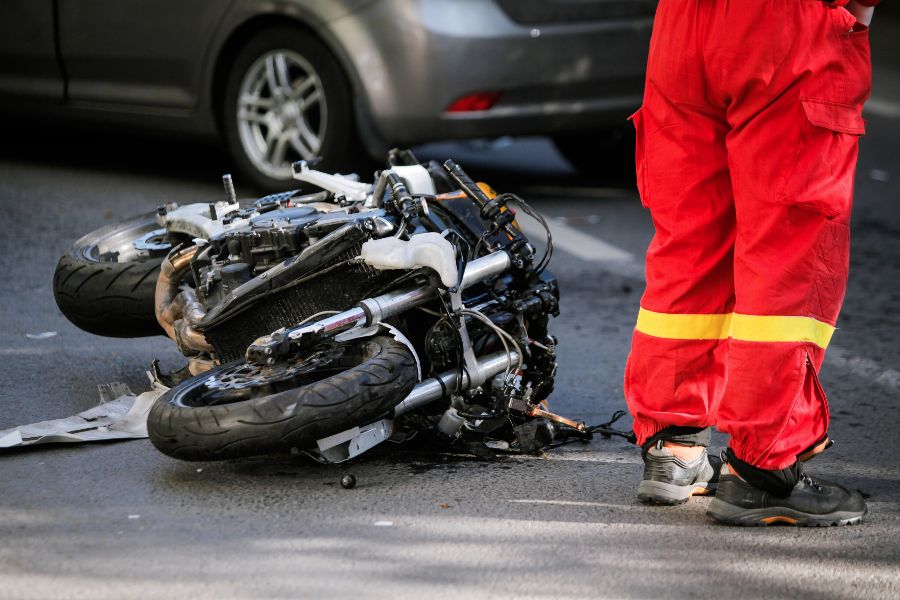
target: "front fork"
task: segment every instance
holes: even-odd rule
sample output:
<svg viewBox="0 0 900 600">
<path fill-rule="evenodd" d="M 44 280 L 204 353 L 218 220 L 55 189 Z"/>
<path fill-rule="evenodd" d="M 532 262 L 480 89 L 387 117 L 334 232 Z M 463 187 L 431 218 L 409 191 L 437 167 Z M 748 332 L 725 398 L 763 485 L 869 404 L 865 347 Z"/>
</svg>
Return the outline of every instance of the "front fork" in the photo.
<svg viewBox="0 0 900 600">
<path fill-rule="evenodd" d="M 246 357 L 248 361 L 261 365 L 271 365 L 286 356 L 313 346 L 325 340 L 333 338 L 339 334 L 372 327 L 389 318 L 399 315 L 433 300 L 437 293 L 437 288 L 429 286 L 413 286 L 363 300 L 356 307 L 314 322 L 281 329 L 257 339 L 247 348 Z M 504 273 L 510 269 L 512 261 L 507 251 L 501 250 L 475 260 L 467 264 L 459 286 L 450 293 L 454 311 L 463 308 L 461 296 L 464 289 L 476 283 Z M 460 326 L 465 360 L 470 379 L 469 384 L 473 386 L 481 385 L 492 376 L 481 369 L 468 340 L 468 334 L 464 322 Z"/>
</svg>

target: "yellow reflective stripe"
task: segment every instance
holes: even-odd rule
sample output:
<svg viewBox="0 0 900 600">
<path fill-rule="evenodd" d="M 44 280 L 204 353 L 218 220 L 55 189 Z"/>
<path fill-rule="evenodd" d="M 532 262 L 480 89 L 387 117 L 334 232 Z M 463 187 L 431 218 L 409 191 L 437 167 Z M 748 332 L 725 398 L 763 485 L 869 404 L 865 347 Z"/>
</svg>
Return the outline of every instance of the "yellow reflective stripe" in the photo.
<svg viewBox="0 0 900 600">
<path fill-rule="evenodd" d="M 765 316 L 747 315 L 735 313 L 732 320 L 732 329 L 731 338 L 739 340 L 761 342 L 811 342 L 824 349 L 826 349 L 835 330 L 833 326 L 809 317 L 793 316 Z"/>
<path fill-rule="evenodd" d="M 642 308 L 639 312 L 636 329 L 645 334 L 656 337 L 671 339 L 722 339 L 731 338 L 744 341 L 767 342 L 809 342 L 826 349 L 836 328 L 828 324 L 809 317 L 791 316 L 770 316 L 748 315 L 736 313 L 720 314 L 680 314 L 658 313 Z"/>
<path fill-rule="evenodd" d="M 729 337 L 732 314 L 680 314 L 658 313 L 642 308 L 639 312 L 636 328 L 643 333 L 656 337 L 675 339 L 724 339 Z"/>
</svg>

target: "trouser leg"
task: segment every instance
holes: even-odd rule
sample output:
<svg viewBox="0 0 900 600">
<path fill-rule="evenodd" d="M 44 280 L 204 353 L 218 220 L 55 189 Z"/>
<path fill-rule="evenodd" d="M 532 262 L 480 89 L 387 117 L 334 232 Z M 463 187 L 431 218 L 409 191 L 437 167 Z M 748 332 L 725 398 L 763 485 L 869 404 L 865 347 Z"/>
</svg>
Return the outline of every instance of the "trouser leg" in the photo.
<svg viewBox="0 0 900 600">
<path fill-rule="evenodd" d="M 858 139 L 864 128 L 860 110 L 869 90 L 868 41 L 849 32 L 853 22 L 845 11 L 817 2 L 796 2 L 767 13 L 766 26 L 792 35 L 788 42 L 760 29 L 757 10 L 721 10 L 711 24 L 719 34 L 709 48 L 716 58 L 710 61 L 710 68 L 730 75 L 722 82 L 722 91 L 729 96 L 727 143 L 735 202 L 737 230 L 734 265 L 735 303 L 727 365 L 728 381 L 718 415 L 718 427 L 731 435 L 730 450 L 745 464 L 773 472 L 791 467 L 799 455 L 826 435 L 829 420 L 828 403 L 817 376 L 845 293 L 849 256 L 849 222 Z"/>
<path fill-rule="evenodd" d="M 704 94 L 697 33 L 703 26 L 696 2 L 665 2 L 660 2 L 651 45 L 643 107 L 632 117 L 637 133 L 637 173 L 642 202 L 650 211 L 656 232 L 646 255 L 646 285 L 625 373 L 625 394 L 639 444 L 643 445 L 661 433 L 665 437 L 692 435 L 712 424 L 726 381 L 727 321 L 733 307 L 733 263 L 734 211 L 725 145 L 726 126 L 721 111 L 709 106 Z M 689 437 L 688 443 L 702 443 Z"/>
</svg>

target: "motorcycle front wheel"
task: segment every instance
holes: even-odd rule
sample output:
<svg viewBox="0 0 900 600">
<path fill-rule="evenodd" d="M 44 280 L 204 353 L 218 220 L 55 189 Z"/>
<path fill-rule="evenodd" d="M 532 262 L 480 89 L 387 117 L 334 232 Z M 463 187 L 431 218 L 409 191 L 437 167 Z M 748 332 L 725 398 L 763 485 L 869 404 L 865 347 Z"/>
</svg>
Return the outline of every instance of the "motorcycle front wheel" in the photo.
<svg viewBox="0 0 900 600">
<path fill-rule="evenodd" d="M 113 225 L 97 230 L 82 237 L 60 258 L 54 274 L 53 289 L 57 305 L 66 318 L 81 329 L 94 334 L 113 337 L 137 337 L 164 334 L 155 317 L 154 295 L 161 262 L 171 248 L 164 229 L 157 224 L 154 213 L 149 213 L 120 224 Z"/>
<path fill-rule="evenodd" d="M 392 337 L 378 336 L 341 343 L 328 343 L 300 356 L 269 366 L 261 366 L 241 361 L 227 363 L 179 384 L 160 397 L 150 410 L 147 423 L 149 436 L 155 447 L 166 455 L 187 461 L 211 461 L 314 448 L 317 440 L 353 427 L 373 422 L 387 413 L 412 390 L 417 380 L 417 366 L 410 350 Z"/>
</svg>

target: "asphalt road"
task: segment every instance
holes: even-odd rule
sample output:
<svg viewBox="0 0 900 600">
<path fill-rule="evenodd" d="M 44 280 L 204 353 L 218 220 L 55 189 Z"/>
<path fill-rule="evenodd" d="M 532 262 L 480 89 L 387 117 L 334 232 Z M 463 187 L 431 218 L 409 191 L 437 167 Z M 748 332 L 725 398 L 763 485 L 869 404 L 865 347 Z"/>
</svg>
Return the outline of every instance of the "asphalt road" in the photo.
<svg viewBox="0 0 900 600">
<path fill-rule="evenodd" d="M 885 63 L 875 90 L 883 108 L 868 115 L 869 133 L 862 144 L 853 230 L 854 242 L 849 292 L 821 378 L 831 400 L 833 449 L 810 465 L 812 471 L 870 493 L 870 515 L 862 526 L 821 530 L 725 528 L 706 520 L 706 498 L 673 508 L 644 507 L 633 499 L 641 471 L 639 453 L 622 441 L 601 439 L 534 457 L 479 461 L 393 445 L 346 466 L 325 467 L 300 458 L 265 458 L 217 463 L 182 463 L 160 455 L 147 440 L 0 453 L 0 598 L 142 598 L 153 597 L 384 598 L 658 598 L 681 597 L 900 598 L 900 435 L 900 311 L 900 109 L 900 93 L 900 68 Z M 111 136 L 52 135 L 45 131 L 33 140 L 21 133 L 0 148 L 1 257 L 5 272 L 0 299 L 0 429 L 76 413 L 97 404 L 96 384 L 124 380 L 136 391 L 147 387 L 143 372 L 155 356 L 174 366 L 179 356 L 165 339 L 118 340 L 89 336 L 68 323 L 54 305 L 50 284 L 56 260 L 75 237 L 169 201 L 184 203 L 219 199 L 223 156 L 202 146 Z M 518 188 L 572 240 L 572 231 L 603 241 L 584 250 L 561 242 L 554 265 L 563 293 L 562 314 L 552 328 L 561 341 L 559 386 L 551 401 L 556 411 L 594 423 L 622 407 L 622 372 L 641 289 L 641 255 L 652 232 L 648 216 L 629 187 L 575 177 L 544 140 L 427 146 L 421 155 L 450 156 L 500 189 Z M 337 481 L 348 471 L 360 479 L 357 489 L 343 490 Z M 58 334 L 38 341 L 25 335 L 48 331 Z"/>
</svg>

